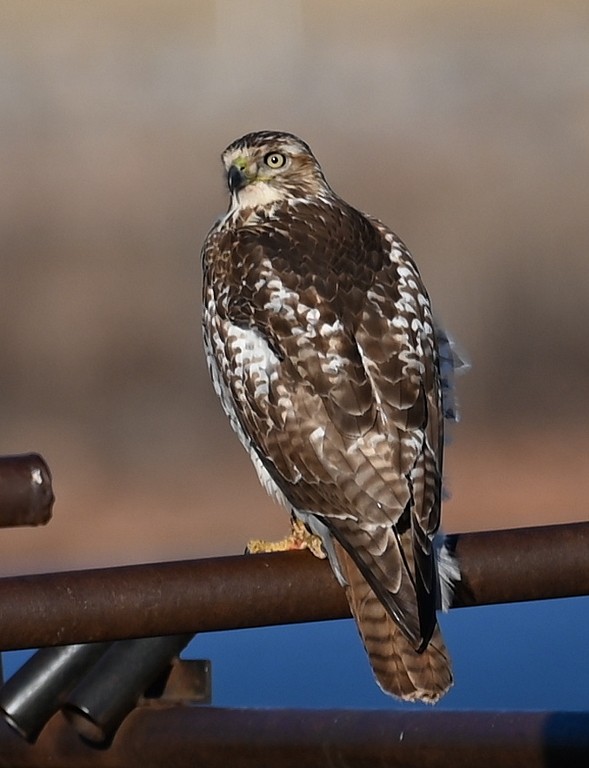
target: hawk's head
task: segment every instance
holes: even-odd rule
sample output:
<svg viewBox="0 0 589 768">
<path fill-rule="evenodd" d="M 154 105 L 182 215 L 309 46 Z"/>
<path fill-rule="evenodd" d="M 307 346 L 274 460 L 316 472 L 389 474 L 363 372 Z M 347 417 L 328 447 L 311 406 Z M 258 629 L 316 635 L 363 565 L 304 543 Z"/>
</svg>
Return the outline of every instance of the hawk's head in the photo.
<svg viewBox="0 0 589 768">
<path fill-rule="evenodd" d="M 262 131 L 247 134 L 229 145 L 222 155 L 233 205 L 241 207 L 255 207 L 293 198 L 310 198 L 330 192 L 320 167 L 308 145 L 293 134 L 282 132 Z"/>
</svg>

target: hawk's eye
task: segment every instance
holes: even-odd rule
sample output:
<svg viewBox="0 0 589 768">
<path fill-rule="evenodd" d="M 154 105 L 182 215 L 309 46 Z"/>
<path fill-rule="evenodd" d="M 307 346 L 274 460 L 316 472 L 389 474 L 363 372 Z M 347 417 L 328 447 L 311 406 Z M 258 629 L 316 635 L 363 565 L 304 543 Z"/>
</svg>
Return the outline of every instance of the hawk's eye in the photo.
<svg viewBox="0 0 589 768">
<path fill-rule="evenodd" d="M 286 158 L 283 154 L 276 152 L 272 152 L 265 155 L 264 160 L 265 164 L 269 167 L 273 169 L 277 169 L 283 167 L 286 162 Z"/>
</svg>

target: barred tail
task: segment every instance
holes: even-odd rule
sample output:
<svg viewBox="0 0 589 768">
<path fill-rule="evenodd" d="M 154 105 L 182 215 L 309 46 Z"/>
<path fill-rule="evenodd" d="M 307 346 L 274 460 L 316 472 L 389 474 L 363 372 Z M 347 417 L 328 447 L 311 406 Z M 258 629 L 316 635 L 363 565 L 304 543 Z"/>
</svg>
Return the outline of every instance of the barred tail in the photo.
<svg viewBox="0 0 589 768">
<path fill-rule="evenodd" d="M 338 557 L 348 584 L 346 592 L 352 613 L 355 618 L 376 679 L 383 691 L 407 701 L 422 701 L 433 704 L 439 700 L 453 684 L 450 659 L 438 626 L 425 650 L 421 653 L 416 652 L 380 602 L 347 553 L 338 545 Z"/>
</svg>

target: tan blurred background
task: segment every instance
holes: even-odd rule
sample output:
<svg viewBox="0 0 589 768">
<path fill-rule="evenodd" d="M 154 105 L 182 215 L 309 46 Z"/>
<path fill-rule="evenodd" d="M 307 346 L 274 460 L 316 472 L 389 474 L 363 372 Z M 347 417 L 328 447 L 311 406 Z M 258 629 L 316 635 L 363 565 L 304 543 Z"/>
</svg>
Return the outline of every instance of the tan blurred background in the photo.
<svg viewBox="0 0 589 768">
<path fill-rule="evenodd" d="M 231 434 L 209 385 L 201 347 L 199 248 L 209 226 L 226 205 L 218 154 L 231 140 L 252 129 L 277 128 L 297 132 L 313 146 L 332 185 L 345 199 L 392 224 L 416 255 L 439 315 L 467 351 L 474 367 L 459 383 L 463 418 L 446 459 L 453 499 L 445 506 L 446 529 L 461 530 L 586 518 L 589 489 L 588 425 L 589 361 L 587 350 L 589 254 L 589 5 L 585 2 L 467 2 L 300 0 L 151 1 L 147 0 L 2 0 L 0 10 L 0 454 L 39 450 L 52 468 L 57 499 L 54 520 L 44 529 L 0 531 L 0 572 L 10 573 L 239 552 L 251 535 L 279 536 L 288 522 L 259 489 L 247 458 Z"/>
</svg>

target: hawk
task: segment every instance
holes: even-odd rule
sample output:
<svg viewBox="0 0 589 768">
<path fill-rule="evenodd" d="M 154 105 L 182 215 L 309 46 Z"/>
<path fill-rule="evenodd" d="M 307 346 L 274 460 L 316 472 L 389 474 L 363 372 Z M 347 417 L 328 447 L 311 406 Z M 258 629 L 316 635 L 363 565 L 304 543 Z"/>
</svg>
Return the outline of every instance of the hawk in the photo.
<svg viewBox="0 0 589 768">
<path fill-rule="evenodd" d="M 263 486 L 320 542 L 338 580 L 343 585 L 379 686 L 386 692 L 406 700 L 434 703 L 452 686 L 451 663 L 435 617 L 441 582 L 448 582 L 454 572 L 451 562 L 440 576 L 434 540 L 440 521 L 444 409 L 440 358 L 451 360 L 447 336 L 435 330 L 429 298 L 416 266 L 404 243 L 384 224 L 350 206 L 331 189 L 308 144 L 290 133 L 265 131 L 247 134 L 229 145 L 222 155 L 230 197 L 229 211 L 211 228 L 202 248 L 204 342 L 214 388 L 235 432 L 248 452 Z"/>
</svg>

